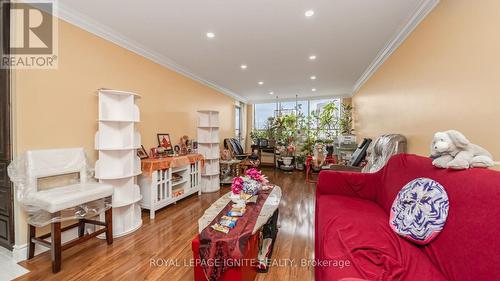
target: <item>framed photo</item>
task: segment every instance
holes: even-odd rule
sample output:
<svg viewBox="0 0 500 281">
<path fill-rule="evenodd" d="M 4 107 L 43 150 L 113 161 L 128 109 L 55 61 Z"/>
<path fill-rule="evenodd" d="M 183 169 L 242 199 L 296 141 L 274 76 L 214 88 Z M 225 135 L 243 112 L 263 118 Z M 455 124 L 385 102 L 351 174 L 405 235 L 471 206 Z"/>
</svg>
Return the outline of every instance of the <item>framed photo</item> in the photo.
<svg viewBox="0 0 500 281">
<path fill-rule="evenodd" d="M 169 134 L 159 134 L 161 133 L 157 134 L 158 141 L 158 145 L 164 148 L 168 152 L 173 151 L 173 147 L 171 142 Z"/>
<path fill-rule="evenodd" d="M 174 148 L 174 152 L 177 154 L 179 154 L 181 149 L 179 145 L 175 145 Z"/>
<path fill-rule="evenodd" d="M 140 149 L 139 147 L 137 150 L 137 156 L 141 159 L 145 159 L 149 158 L 149 156 L 143 145 L 142 144 Z"/>
</svg>

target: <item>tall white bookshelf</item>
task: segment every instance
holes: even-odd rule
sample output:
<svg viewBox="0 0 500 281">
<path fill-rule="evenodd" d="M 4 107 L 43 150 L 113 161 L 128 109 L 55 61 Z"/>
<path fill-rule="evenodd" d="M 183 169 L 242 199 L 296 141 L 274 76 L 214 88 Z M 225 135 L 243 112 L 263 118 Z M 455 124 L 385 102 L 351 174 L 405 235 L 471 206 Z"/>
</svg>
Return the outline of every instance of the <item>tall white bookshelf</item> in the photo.
<svg viewBox="0 0 500 281">
<path fill-rule="evenodd" d="M 205 164 L 201 176 L 201 190 L 203 193 L 214 192 L 220 190 L 220 179 L 219 175 L 220 171 L 219 166 L 220 150 L 219 127 L 219 111 L 202 110 L 198 112 L 198 126 L 197 130 L 198 142 L 198 152 L 204 156 L 205 160 Z"/>
<path fill-rule="evenodd" d="M 99 106 L 98 130 L 95 136 L 95 148 L 100 156 L 95 165 L 95 176 L 100 182 L 112 185 L 115 189 L 112 197 L 113 219 L 113 237 L 120 237 L 132 233 L 142 226 L 141 208 L 138 202 L 142 199 L 139 187 L 136 183 L 136 178 L 141 172 L 141 162 L 135 151 L 141 146 L 141 137 L 135 128 L 140 119 L 140 113 L 135 101 L 141 97 L 137 93 L 105 89 L 98 90 Z"/>
</svg>

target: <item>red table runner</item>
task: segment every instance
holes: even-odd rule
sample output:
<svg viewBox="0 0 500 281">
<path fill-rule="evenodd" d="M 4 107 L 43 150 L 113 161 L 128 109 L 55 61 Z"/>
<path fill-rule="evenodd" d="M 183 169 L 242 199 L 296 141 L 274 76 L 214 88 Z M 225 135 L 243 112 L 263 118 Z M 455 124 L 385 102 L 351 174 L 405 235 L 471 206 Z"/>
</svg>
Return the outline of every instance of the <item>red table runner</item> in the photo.
<svg viewBox="0 0 500 281">
<path fill-rule="evenodd" d="M 247 204 L 245 214 L 239 218 L 234 228 L 230 230 L 228 234 L 223 233 L 215 230 L 210 227 L 212 224 L 219 222 L 220 218 L 228 212 L 232 207 L 233 202 L 229 202 L 226 206 L 216 217 L 209 226 L 204 229 L 200 234 L 200 241 L 199 252 L 204 272 L 208 281 L 216 281 L 226 270 L 229 266 L 228 264 L 237 264 L 237 260 L 241 259 L 244 255 L 243 251 L 254 228 L 262 207 L 272 190 L 261 190 L 258 195 L 257 203 L 253 204 Z"/>
<path fill-rule="evenodd" d="M 171 167 L 177 167 L 196 163 L 194 162 L 200 161 L 203 168 L 204 165 L 204 158 L 202 154 L 186 154 L 188 155 L 170 157 L 158 158 L 150 158 L 141 160 L 141 166 L 142 172 L 146 175 L 150 176 L 154 171 L 167 169 Z"/>
</svg>

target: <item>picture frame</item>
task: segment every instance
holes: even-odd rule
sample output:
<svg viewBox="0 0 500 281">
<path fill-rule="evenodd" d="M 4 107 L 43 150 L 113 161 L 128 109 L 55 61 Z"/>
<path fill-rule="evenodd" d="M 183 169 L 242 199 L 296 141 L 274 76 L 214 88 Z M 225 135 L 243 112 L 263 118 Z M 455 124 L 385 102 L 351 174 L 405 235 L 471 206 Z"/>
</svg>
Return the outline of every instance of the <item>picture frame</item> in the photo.
<svg viewBox="0 0 500 281">
<path fill-rule="evenodd" d="M 172 143 L 170 139 L 170 135 L 167 133 L 158 133 L 157 136 L 158 142 L 158 146 L 165 148 L 166 151 L 168 152 L 172 152 L 173 150 L 173 148 Z"/>
<path fill-rule="evenodd" d="M 137 150 L 137 155 L 141 160 L 144 159 L 148 159 L 149 157 L 149 156 L 143 145 L 142 144 L 140 149 L 139 147 Z"/>
</svg>

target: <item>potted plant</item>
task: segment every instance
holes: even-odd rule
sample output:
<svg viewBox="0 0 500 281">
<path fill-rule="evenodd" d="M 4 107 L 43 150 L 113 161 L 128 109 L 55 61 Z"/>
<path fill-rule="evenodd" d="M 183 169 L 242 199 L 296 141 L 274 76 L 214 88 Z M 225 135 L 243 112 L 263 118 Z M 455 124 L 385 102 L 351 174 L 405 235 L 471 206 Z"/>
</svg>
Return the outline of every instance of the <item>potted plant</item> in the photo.
<svg viewBox="0 0 500 281">
<path fill-rule="evenodd" d="M 305 157 L 304 153 L 300 153 L 295 157 L 296 169 L 299 170 L 304 170 L 305 166 L 306 156 Z"/>
<path fill-rule="evenodd" d="M 295 150 L 295 146 L 291 144 L 287 146 L 285 146 L 283 145 L 278 147 L 278 152 L 283 163 L 285 167 L 290 167 L 293 161 L 294 157 Z"/>
<path fill-rule="evenodd" d="M 342 103 L 341 108 L 341 115 L 339 121 L 339 127 L 341 135 L 352 135 L 353 127 L 353 120 L 352 113 L 353 109 L 352 105 Z"/>
<path fill-rule="evenodd" d="M 339 119 L 338 115 L 339 110 L 337 106 L 334 101 L 331 101 L 325 105 L 322 109 L 317 116 L 318 122 L 318 127 L 321 135 L 325 137 L 324 142 L 329 155 L 332 155 L 334 151 L 334 144 L 337 139 L 338 133 Z"/>
<path fill-rule="evenodd" d="M 261 130 L 253 129 L 250 134 L 250 138 L 251 138 L 254 145 L 260 145 L 260 139 L 267 139 L 267 131 L 263 130 Z"/>
</svg>

